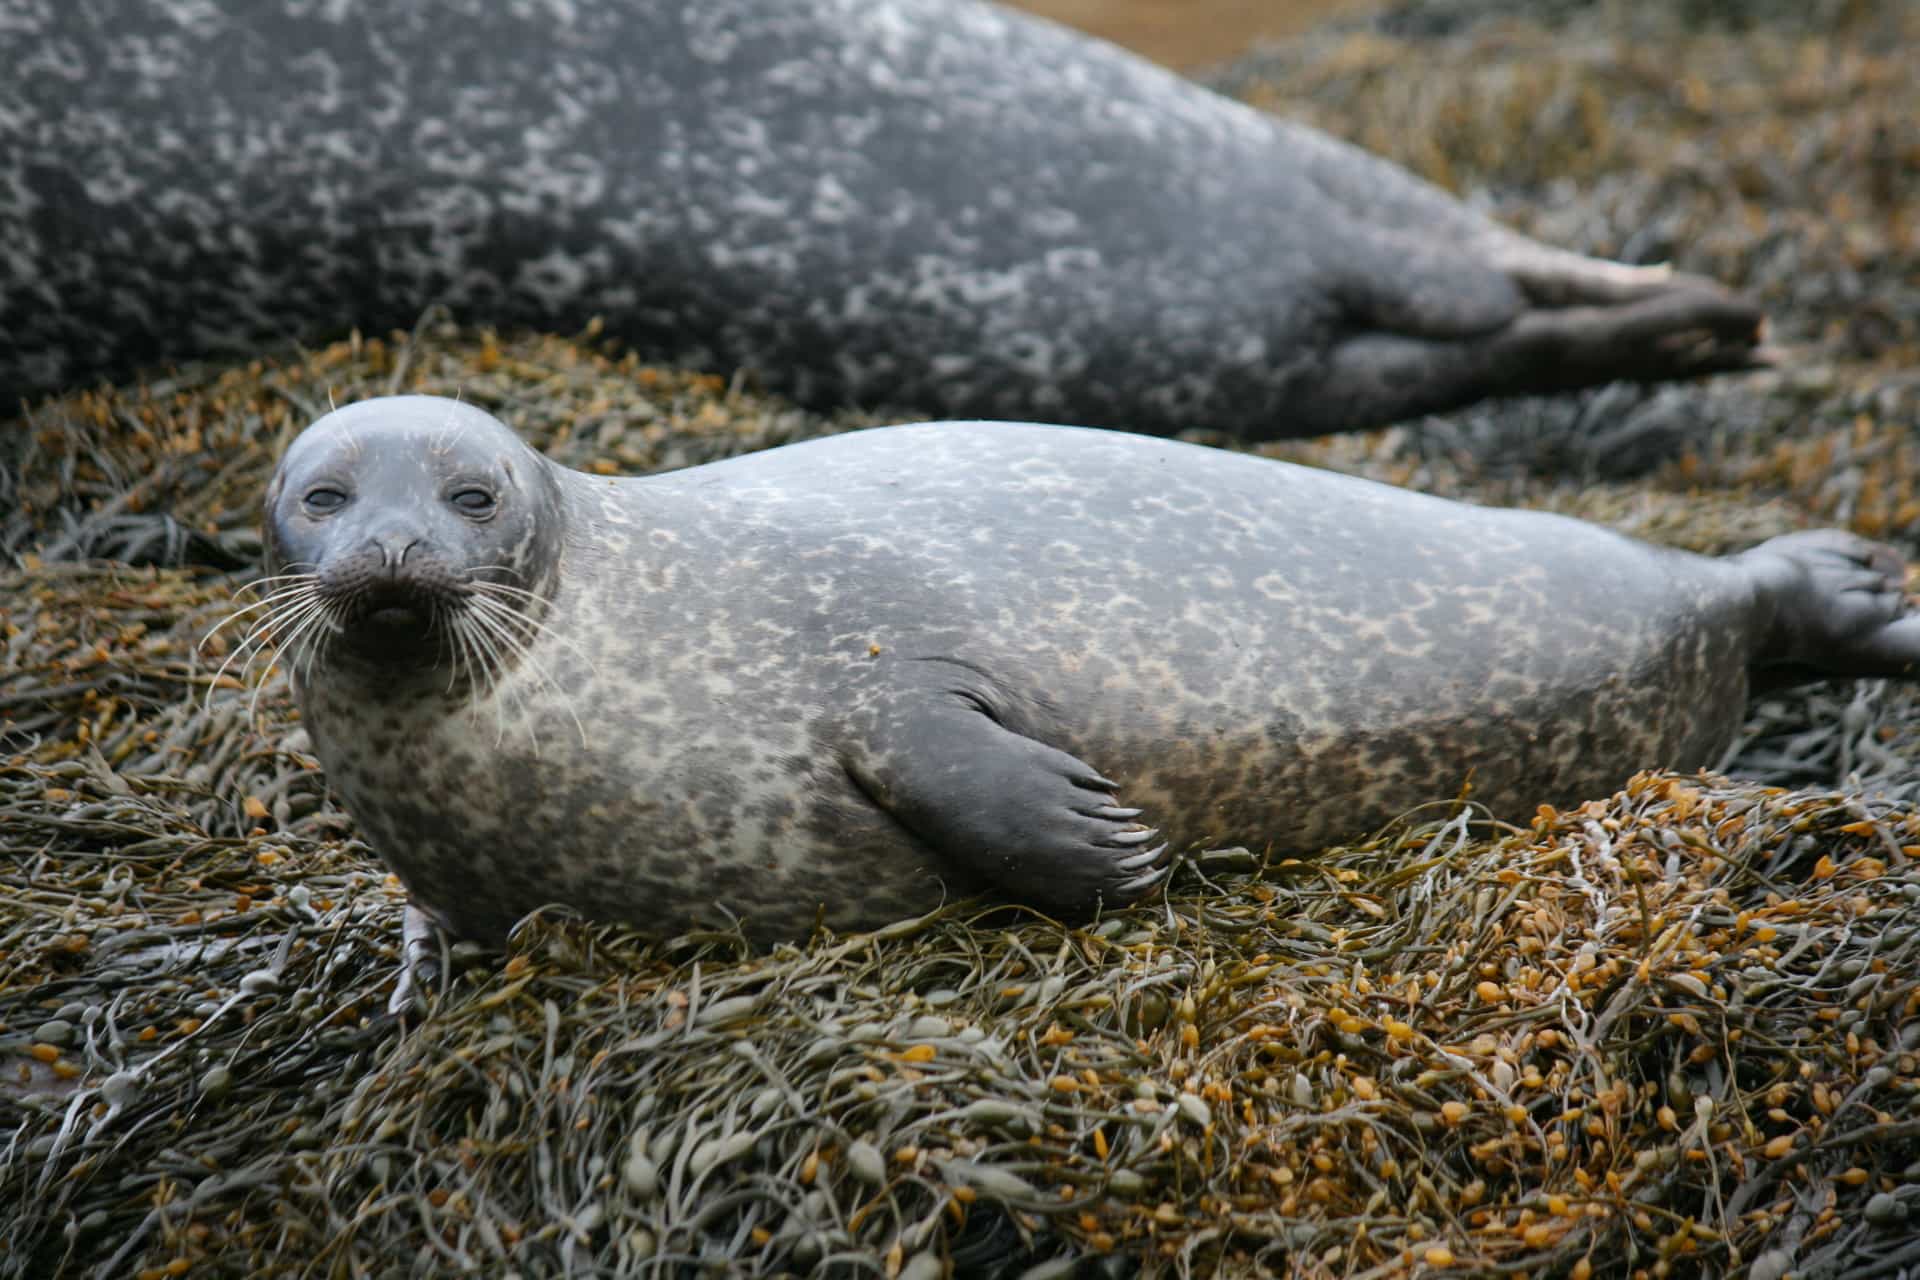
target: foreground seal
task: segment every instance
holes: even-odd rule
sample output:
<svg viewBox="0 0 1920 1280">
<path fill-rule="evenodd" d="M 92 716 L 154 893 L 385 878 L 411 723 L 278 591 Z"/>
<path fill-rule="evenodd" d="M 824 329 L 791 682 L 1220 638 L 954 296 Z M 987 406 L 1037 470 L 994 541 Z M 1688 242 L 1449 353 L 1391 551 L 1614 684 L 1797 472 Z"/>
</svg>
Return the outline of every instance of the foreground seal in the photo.
<svg viewBox="0 0 1920 1280">
<path fill-rule="evenodd" d="M 1101 42 L 973 0 L 709 0 L 700 4 L 435 0 L 391 6 L 226 0 L 23 0 L 5 19 L 12 58 L 1 86 L 0 405 L 155 361 L 256 355 L 264 344 L 410 327 L 436 301 L 466 321 L 572 331 L 596 317 L 647 355 L 757 371 L 769 387 L 815 406 L 881 402 L 954 415 L 1050 419 L 1165 433 L 1197 424 L 1256 437 L 1379 424 L 1491 395 L 1738 368 L 1751 361 L 1761 319 L 1752 304 L 1700 279 L 1579 258 L 1518 236 L 1379 158 L 1232 102 Z"/>
<path fill-rule="evenodd" d="M 1224 842 L 1308 852 L 1463 789 L 1508 816 L 1607 793 L 1638 768 L 1713 764 L 1740 725 L 1750 670 L 1908 673 L 1920 659 L 1920 617 L 1907 615 L 1897 556 L 1836 531 L 1793 535 L 1723 560 L 1656 548 L 1562 516 L 1468 506 L 1298 466 L 1173 442 L 1075 428 L 945 423 L 862 431 L 644 479 L 595 478 L 549 463 L 482 410 L 425 396 L 364 401 L 326 415 L 290 446 L 265 498 L 273 609 L 264 628 L 293 672 L 306 726 L 334 790 L 422 909 L 456 934 L 498 940 L 523 913 L 550 902 L 659 933 L 736 921 L 757 938 L 877 925 L 980 891 L 1074 917 L 1137 898 L 1160 881 L 1175 851 Z"/>
</svg>

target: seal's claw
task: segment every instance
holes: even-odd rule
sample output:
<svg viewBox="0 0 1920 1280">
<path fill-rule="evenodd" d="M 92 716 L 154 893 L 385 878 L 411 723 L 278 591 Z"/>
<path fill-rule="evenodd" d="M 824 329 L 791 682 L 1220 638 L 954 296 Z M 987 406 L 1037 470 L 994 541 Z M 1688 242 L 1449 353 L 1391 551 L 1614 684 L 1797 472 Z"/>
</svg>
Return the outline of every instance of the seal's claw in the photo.
<svg viewBox="0 0 1920 1280">
<path fill-rule="evenodd" d="M 1137 900 L 1167 880 L 1173 871 L 1174 863 L 1172 859 L 1161 860 L 1169 847 L 1165 842 L 1138 857 L 1118 865 L 1131 869 L 1133 864 L 1143 860 L 1148 867 L 1143 873 L 1114 885 L 1113 893 L 1117 903 L 1122 904 Z"/>
<path fill-rule="evenodd" d="M 1117 848 L 1128 848 L 1155 839 L 1159 834 L 1157 829 L 1141 827 L 1137 830 L 1123 831 L 1107 837 L 1097 842 L 1104 847 Z"/>
<path fill-rule="evenodd" d="M 1133 871 L 1143 867 L 1152 867 L 1162 858 L 1169 846 L 1167 842 L 1163 841 L 1153 847 L 1118 860 L 1113 864 L 1116 871 Z"/>
</svg>

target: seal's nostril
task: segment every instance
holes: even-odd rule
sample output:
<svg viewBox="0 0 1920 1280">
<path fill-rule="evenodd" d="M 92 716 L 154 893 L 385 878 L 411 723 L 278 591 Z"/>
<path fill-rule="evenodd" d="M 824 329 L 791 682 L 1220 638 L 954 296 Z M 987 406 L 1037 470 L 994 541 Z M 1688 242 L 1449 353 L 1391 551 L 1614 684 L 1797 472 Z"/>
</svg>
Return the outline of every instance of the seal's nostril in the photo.
<svg viewBox="0 0 1920 1280">
<path fill-rule="evenodd" d="M 380 554 L 381 564 L 390 574 L 404 566 L 410 553 L 421 544 L 422 538 L 410 535 L 378 535 L 373 541 Z"/>
</svg>

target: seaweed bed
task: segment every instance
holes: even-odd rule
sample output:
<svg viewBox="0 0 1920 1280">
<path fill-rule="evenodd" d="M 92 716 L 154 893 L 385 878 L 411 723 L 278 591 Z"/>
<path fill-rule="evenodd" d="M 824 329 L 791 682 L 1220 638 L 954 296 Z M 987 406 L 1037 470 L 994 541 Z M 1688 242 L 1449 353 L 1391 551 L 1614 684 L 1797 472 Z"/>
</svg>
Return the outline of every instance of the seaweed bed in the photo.
<svg viewBox="0 0 1920 1280">
<path fill-rule="evenodd" d="M 1243 849 L 1199 856 L 1163 899 L 1078 930 L 1037 918 L 975 922 L 963 905 L 880 932 L 755 953 L 726 935 L 655 943 L 565 920 L 530 919 L 502 962 L 456 949 L 425 1016 L 401 1026 L 380 1016 L 397 971 L 401 895 L 328 799 L 277 671 L 219 671 L 237 636 L 206 637 L 253 572 L 257 496 L 281 444 L 328 403 L 401 388 L 464 394 L 575 466 L 625 472 L 677 466 L 879 419 L 804 415 L 714 374 L 655 368 L 594 338 L 489 334 L 429 314 L 416 330 L 40 404 L 0 439 L 0 851 L 0 1275 L 136 1276 L 290 1274 L 1133 1274 L 1910 1275 L 1920 1263 L 1920 714 L 1911 685 L 1826 684 L 1759 699 L 1725 777 L 1638 775 L 1618 794 L 1506 828 L 1443 797 L 1370 841 L 1280 866 Z M 1838 523 L 1920 552 L 1920 86 L 1911 70 L 1920 12 L 1899 0 L 1749 5 L 1422 0 L 1253 54 L 1215 77 L 1228 90 L 1381 150 L 1552 242 L 1638 260 L 1672 259 L 1760 294 L 1791 357 L 1780 370 L 1697 385 L 1508 402 L 1371 434 L 1268 450 L 1457 497 L 1561 509 L 1673 544 L 1718 551 L 1807 524 Z"/>
</svg>

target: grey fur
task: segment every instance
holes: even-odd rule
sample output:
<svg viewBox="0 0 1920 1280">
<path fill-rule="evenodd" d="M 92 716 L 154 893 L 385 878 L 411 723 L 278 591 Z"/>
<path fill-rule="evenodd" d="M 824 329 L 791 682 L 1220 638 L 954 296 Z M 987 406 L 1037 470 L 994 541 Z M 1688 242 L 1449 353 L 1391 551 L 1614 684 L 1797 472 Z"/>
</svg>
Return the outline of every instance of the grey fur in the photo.
<svg viewBox="0 0 1920 1280">
<path fill-rule="evenodd" d="M 975 0 L 543 0 L 419 0 L 374 6 L 309 0 L 12 0 L 0 28 L 9 56 L 0 108 L 0 406 L 156 361 L 257 355 L 265 344 L 409 327 L 436 300 L 466 321 L 570 330 L 598 317 L 649 355 L 759 372 L 769 386 L 813 405 L 882 402 L 954 415 L 1054 419 L 1164 433 L 1194 425 L 1255 436 L 1298 435 L 1385 422 L 1495 394 L 1691 374 L 1749 363 L 1760 326 L 1756 308 L 1705 281 L 1583 259 L 1524 239 L 1377 157 L 1230 101 L 1100 42 Z"/>
<path fill-rule="evenodd" d="M 396 598 L 477 564 L 537 590 L 539 635 L 486 696 L 425 641 L 416 668 L 394 661 L 393 637 L 347 615 L 322 649 L 292 654 L 306 723 L 333 787 L 420 905 L 457 933 L 498 938 L 520 914 L 550 901 L 661 932 L 738 917 L 759 937 L 874 925 L 982 890 L 1075 916 L 1151 889 L 1173 851 L 1226 842 L 1309 852 L 1463 789 L 1507 816 L 1607 793 L 1637 768 L 1711 764 L 1739 726 L 1750 666 L 1812 663 L 1833 671 L 1906 671 L 1920 654 L 1920 620 L 1904 615 L 1897 557 L 1842 533 L 1799 534 L 1721 561 L 1660 549 L 1565 517 L 1462 505 L 1320 471 L 1196 446 L 1075 428 L 949 423 L 867 430 L 650 478 L 594 478 L 546 462 L 480 409 L 409 396 L 364 402 L 329 415 L 292 444 L 269 493 L 267 531 L 277 568 L 313 566 L 344 595 L 365 589 L 360 559 L 381 545 Z M 500 491 L 498 513 L 479 524 L 451 508 L 449 495 L 479 483 Z M 330 486 L 350 499 L 330 514 L 305 511 L 306 495 Z"/>
</svg>

